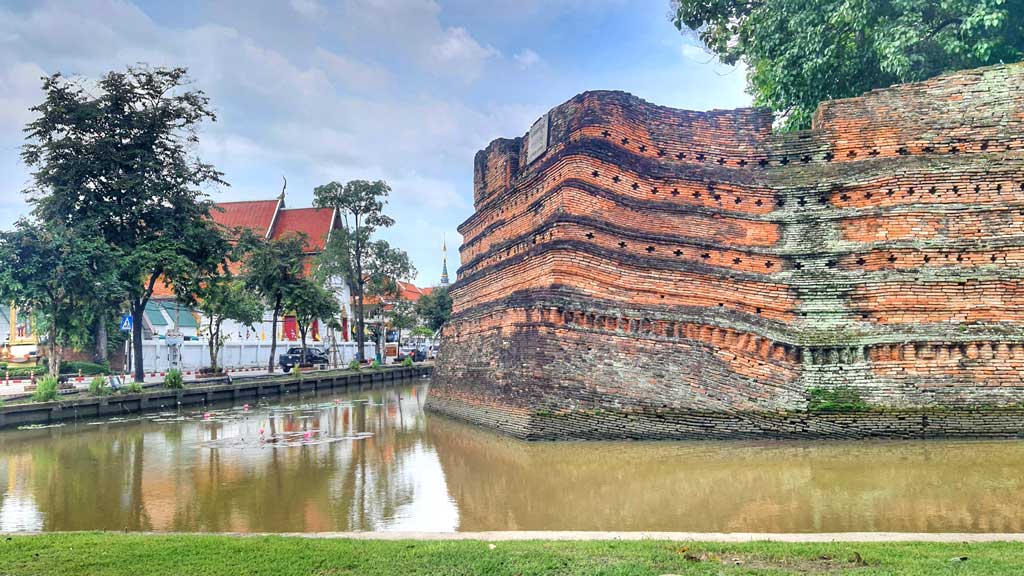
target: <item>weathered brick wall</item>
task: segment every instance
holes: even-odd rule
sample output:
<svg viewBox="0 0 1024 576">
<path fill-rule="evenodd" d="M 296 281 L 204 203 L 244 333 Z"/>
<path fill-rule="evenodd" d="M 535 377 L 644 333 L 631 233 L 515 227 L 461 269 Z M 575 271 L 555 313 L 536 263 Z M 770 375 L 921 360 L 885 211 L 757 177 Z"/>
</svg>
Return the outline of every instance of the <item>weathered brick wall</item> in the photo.
<svg viewBox="0 0 1024 576">
<path fill-rule="evenodd" d="M 1024 182 L 1024 64 L 974 70 L 821 104 L 810 131 L 772 134 L 770 112 L 756 109 L 695 113 L 656 106 L 621 92 L 587 92 L 549 111 L 547 147 L 531 155 L 529 136 L 497 140 L 476 156 L 475 213 L 463 224 L 462 269 L 452 292 L 454 305 L 429 401 L 430 408 L 528 437 L 683 437 L 718 426 L 723 435 L 798 434 L 895 435 L 959 434 L 973 429 L 1018 434 L 1024 425 L 1008 413 L 1024 400 Z M 877 411 L 858 428 L 842 417 L 806 413 L 810 389 L 852 387 Z M 987 411 L 1001 415 L 984 428 Z"/>
</svg>

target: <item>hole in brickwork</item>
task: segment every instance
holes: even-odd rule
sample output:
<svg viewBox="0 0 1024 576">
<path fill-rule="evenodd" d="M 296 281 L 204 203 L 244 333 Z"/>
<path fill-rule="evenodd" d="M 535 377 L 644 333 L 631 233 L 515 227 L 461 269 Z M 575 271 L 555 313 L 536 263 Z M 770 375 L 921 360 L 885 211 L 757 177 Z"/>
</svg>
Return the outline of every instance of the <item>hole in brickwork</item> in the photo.
<svg viewBox="0 0 1024 576">
<path fill-rule="evenodd" d="M 711 257 L 709 253 L 702 253 L 700 257 L 705 260 L 709 259 Z"/>
<path fill-rule="evenodd" d="M 660 299 L 664 299 L 665 297 L 665 295 L 661 294 L 663 295 L 659 295 Z"/>
<path fill-rule="evenodd" d="M 837 263 L 835 260 L 830 259 L 826 261 L 826 267 L 830 268 L 834 268 L 835 267 Z"/>
<path fill-rule="evenodd" d="M 873 197 L 873 193 L 869 191 L 865 193 L 864 198 L 866 199 L 870 199 Z"/>
<path fill-rule="evenodd" d="M 890 197 L 894 196 L 895 192 L 894 189 L 890 188 L 886 190 L 886 196 Z"/>
<path fill-rule="evenodd" d="M 703 153 L 699 153 L 696 157 L 697 160 L 703 162 L 706 158 L 706 157 Z"/>
<path fill-rule="evenodd" d="M 722 197 L 720 194 L 716 193 L 712 195 L 712 196 L 714 200 L 719 201 L 723 198 Z"/>
<path fill-rule="evenodd" d="M 897 260 L 896 256 L 892 254 L 891 253 L 887 259 L 887 261 L 890 263 L 895 263 Z"/>
<path fill-rule="evenodd" d="M 974 192 L 976 193 L 980 193 L 981 189 L 981 186 L 976 184 L 973 189 Z"/>
<path fill-rule="evenodd" d="M 619 241 L 618 246 L 621 248 L 625 248 L 627 247 L 627 243 L 623 241 Z"/>
<path fill-rule="evenodd" d="M 720 307 L 724 307 L 724 303 L 720 303 L 722 302 L 718 303 L 719 308 Z"/>
<path fill-rule="evenodd" d="M 959 186 L 955 185 L 954 185 L 951 190 L 952 191 L 954 195 L 959 195 Z"/>
<path fill-rule="evenodd" d="M 639 184 L 634 182 L 631 186 L 632 189 L 634 190 L 638 190 L 639 188 Z"/>
<path fill-rule="evenodd" d="M 779 162 L 782 166 L 788 165 L 789 161 L 788 157 L 783 157 Z"/>
<path fill-rule="evenodd" d="M 774 265 L 772 261 L 769 260 L 765 262 L 765 267 L 770 269 Z"/>
<path fill-rule="evenodd" d="M 740 166 L 743 167 L 747 165 L 748 163 L 745 159 L 741 159 L 736 163 Z"/>
<path fill-rule="evenodd" d="M 861 257 L 856 260 L 856 262 L 857 264 L 863 266 L 866 262 L 866 260 L 862 257 Z"/>
<path fill-rule="evenodd" d="M 678 257 L 683 255 L 683 251 L 679 249 L 676 249 L 673 253 L 674 255 Z"/>
<path fill-rule="evenodd" d="M 646 152 L 647 148 L 645 145 L 640 145 L 639 148 L 638 148 L 641 153 Z"/>
<path fill-rule="evenodd" d="M 625 137 L 620 140 L 622 145 L 626 145 L 629 143 L 629 139 Z"/>
<path fill-rule="evenodd" d="M 847 157 L 850 158 L 854 158 L 857 156 L 857 152 L 854 150 L 850 150 L 849 152 L 848 150 Z"/>
<path fill-rule="evenodd" d="M 931 259 L 931 256 L 927 255 L 924 256 L 924 261 L 925 263 L 929 263 Z"/>
<path fill-rule="evenodd" d="M 604 137 L 610 137 L 611 133 L 610 131 L 606 130 L 605 130 L 600 134 Z"/>
<path fill-rule="evenodd" d="M 850 196 L 845 193 L 843 193 L 840 197 L 841 200 L 845 202 L 850 200 Z"/>
<path fill-rule="evenodd" d="M 931 146 L 924 146 L 926 147 L 922 148 L 922 152 L 926 153 L 930 153 L 934 152 L 934 148 Z"/>
<path fill-rule="evenodd" d="M 906 193 L 907 198 L 908 197 L 913 196 L 915 192 L 915 190 L 913 187 L 909 187 Z"/>
<path fill-rule="evenodd" d="M 733 264 L 737 265 L 742 263 L 742 259 L 738 257 L 737 257 L 732 260 Z"/>
<path fill-rule="evenodd" d="M 997 261 L 997 257 L 994 253 L 990 258 L 990 261 L 994 263 Z"/>
<path fill-rule="evenodd" d="M 797 202 L 799 206 L 804 207 L 802 206 L 806 206 L 807 202 L 804 197 L 800 197 Z"/>
<path fill-rule="evenodd" d="M 780 195 L 776 195 L 775 197 L 775 201 L 778 207 L 782 207 L 785 205 L 785 201 L 784 197 Z"/>
<path fill-rule="evenodd" d="M 879 155 L 880 153 L 881 152 L 877 149 L 873 149 L 869 151 L 868 155 L 872 157 L 875 157 Z"/>
<path fill-rule="evenodd" d="M 671 195 L 674 196 L 678 196 L 680 193 L 678 189 L 676 188 L 675 188 L 671 191 Z"/>
<path fill-rule="evenodd" d="M 759 207 L 763 205 L 763 200 L 759 198 L 755 201 L 755 205 Z"/>
<path fill-rule="evenodd" d="M 805 163 L 805 164 L 809 163 L 812 159 L 810 155 L 804 154 L 801 158 L 801 162 Z"/>
<path fill-rule="evenodd" d="M 592 176 L 592 177 L 597 178 L 600 176 L 599 172 L 596 170 L 595 170 L 591 172 Z"/>
<path fill-rule="evenodd" d="M 831 162 L 835 157 L 834 153 L 830 151 L 829 151 L 824 154 L 823 159 L 828 162 Z"/>
<path fill-rule="evenodd" d="M 794 264 L 794 268 L 798 270 L 802 270 L 804 267 L 803 263 L 801 262 L 795 262 Z"/>
<path fill-rule="evenodd" d="M 659 149 L 657 153 L 658 158 L 659 157 L 663 157 L 666 155 L 666 151 L 663 149 Z"/>
<path fill-rule="evenodd" d="M 982 151 L 986 151 L 988 149 L 989 145 L 990 144 L 986 141 L 983 141 L 980 146 L 980 148 Z"/>
<path fill-rule="evenodd" d="M 996 192 L 999 193 L 1002 191 L 1003 185 L 1000 183 L 996 185 Z"/>
<path fill-rule="evenodd" d="M 617 175 L 615 176 L 613 176 L 612 181 L 616 183 L 619 183 L 621 180 L 619 176 Z"/>
<path fill-rule="evenodd" d="M 683 152 L 679 152 L 676 154 L 676 158 L 680 160 L 684 159 L 686 156 L 687 155 Z"/>
<path fill-rule="evenodd" d="M 759 307 L 755 308 L 755 314 L 760 314 L 762 313 L 762 309 Z"/>
<path fill-rule="evenodd" d="M 645 249 L 647 253 L 651 253 L 655 252 L 655 247 L 650 245 L 645 248 Z"/>
<path fill-rule="evenodd" d="M 949 152 L 952 154 L 956 154 L 960 151 L 959 147 L 954 145 L 949 148 Z"/>
<path fill-rule="evenodd" d="M 695 198 L 700 198 L 702 194 L 701 193 L 700 191 L 696 191 L 692 193 L 692 196 Z"/>
<path fill-rule="evenodd" d="M 716 162 L 720 165 L 724 165 L 727 162 L 725 158 L 720 157 Z"/>
<path fill-rule="evenodd" d="M 758 161 L 758 165 L 761 167 L 766 167 L 769 163 L 770 162 L 766 159 L 762 159 Z"/>
<path fill-rule="evenodd" d="M 589 232 L 585 235 L 587 239 L 592 239 L 596 236 L 591 232 Z"/>
<path fill-rule="evenodd" d="M 904 146 L 902 146 L 897 149 L 897 153 L 900 155 L 907 155 L 910 153 L 908 149 Z"/>
<path fill-rule="evenodd" d="M 658 188 L 655 187 L 651 189 L 651 193 L 654 195 L 657 195 L 658 193 Z"/>
<path fill-rule="evenodd" d="M 964 258 L 965 257 L 961 254 L 958 254 L 956 258 L 957 261 L 959 262 L 963 262 Z"/>
<path fill-rule="evenodd" d="M 825 205 L 829 202 L 826 196 L 820 196 L 818 199 L 818 203 L 821 205 Z"/>
<path fill-rule="evenodd" d="M 734 201 L 734 203 L 738 205 L 742 203 L 742 199 L 740 197 L 736 197 Z"/>
</svg>

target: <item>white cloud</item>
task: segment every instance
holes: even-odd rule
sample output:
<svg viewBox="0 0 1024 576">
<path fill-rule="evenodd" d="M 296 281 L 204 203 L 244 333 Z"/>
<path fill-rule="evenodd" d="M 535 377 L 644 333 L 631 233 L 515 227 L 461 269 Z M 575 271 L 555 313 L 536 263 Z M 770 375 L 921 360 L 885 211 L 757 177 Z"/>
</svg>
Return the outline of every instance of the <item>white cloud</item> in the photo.
<svg viewBox="0 0 1024 576">
<path fill-rule="evenodd" d="M 715 60 L 715 57 L 707 51 L 704 47 L 692 44 L 687 42 L 683 42 L 680 47 L 680 51 L 684 59 L 696 62 L 705 63 Z"/>
<path fill-rule="evenodd" d="M 454 27 L 447 29 L 431 48 L 430 55 L 435 65 L 435 70 L 446 75 L 452 75 L 461 77 L 468 81 L 474 80 L 478 77 L 487 59 L 497 55 L 498 51 L 489 46 L 483 46 L 475 40 L 465 28 L 459 27 Z"/>
<path fill-rule="evenodd" d="M 524 70 L 528 69 L 539 63 L 541 60 L 540 56 L 532 49 L 527 48 L 517 53 L 513 57 L 519 67 Z"/>
<path fill-rule="evenodd" d="M 315 0 L 290 0 L 290 5 L 294 11 L 307 18 L 315 18 L 321 16 L 325 13 L 325 9 Z"/>
</svg>

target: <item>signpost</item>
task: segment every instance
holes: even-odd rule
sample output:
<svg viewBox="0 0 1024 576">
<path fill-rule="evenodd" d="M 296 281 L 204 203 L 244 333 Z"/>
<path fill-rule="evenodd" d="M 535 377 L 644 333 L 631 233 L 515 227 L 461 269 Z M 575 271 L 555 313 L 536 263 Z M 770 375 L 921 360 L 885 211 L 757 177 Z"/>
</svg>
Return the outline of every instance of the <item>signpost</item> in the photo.
<svg viewBox="0 0 1024 576">
<path fill-rule="evenodd" d="M 120 325 L 120 331 L 128 333 L 131 333 L 133 328 L 133 318 L 131 314 L 125 314 L 121 316 Z M 127 378 L 128 368 L 131 362 L 130 355 L 132 348 L 130 345 L 130 336 L 125 342 L 123 373 L 125 376 L 125 382 Z"/>
</svg>

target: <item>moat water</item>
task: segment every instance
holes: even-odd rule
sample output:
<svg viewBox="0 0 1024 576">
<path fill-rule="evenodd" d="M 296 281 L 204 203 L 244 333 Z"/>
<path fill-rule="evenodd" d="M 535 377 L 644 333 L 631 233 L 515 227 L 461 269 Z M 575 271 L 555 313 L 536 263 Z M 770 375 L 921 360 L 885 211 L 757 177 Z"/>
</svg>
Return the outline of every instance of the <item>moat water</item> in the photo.
<svg viewBox="0 0 1024 576">
<path fill-rule="evenodd" d="M 0 432 L 0 530 L 73 530 L 297 532 L 368 530 L 623 530 L 773 532 L 892 531 L 1024 532 L 1024 441 L 817 442 L 525 443 L 423 412 L 428 381 L 418 380 L 395 387 L 328 396 L 289 397 L 257 405 L 147 415 L 123 421 L 78 422 L 52 428 Z"/>
</svg>

